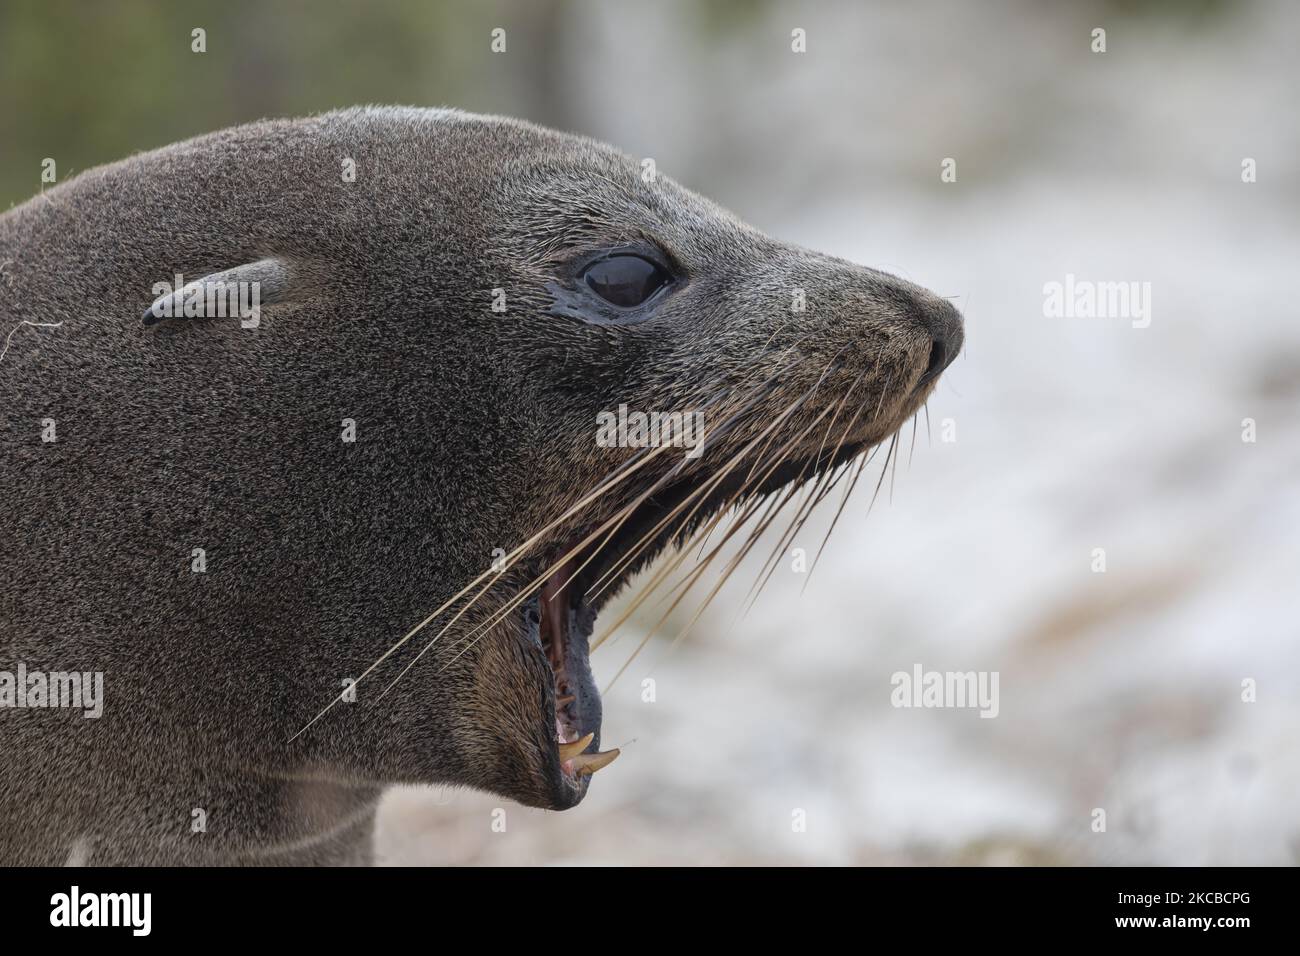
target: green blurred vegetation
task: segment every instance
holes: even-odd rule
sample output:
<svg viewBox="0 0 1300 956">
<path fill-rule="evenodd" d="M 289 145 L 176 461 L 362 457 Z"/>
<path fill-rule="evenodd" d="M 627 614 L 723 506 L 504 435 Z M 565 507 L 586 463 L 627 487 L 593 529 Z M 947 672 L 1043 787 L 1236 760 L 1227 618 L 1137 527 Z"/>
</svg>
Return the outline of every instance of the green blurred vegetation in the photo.
<svg viewBox="0 0 1300 956">
<path fill-rule="evenodd" d="M 541 122 L 565 125 L 565 99 L 558 88 L 558 66 L 549 55 L 548 32 L 558 29 L 565 0 L 488 3 L 459 0 L 377 0 L 325 3 L 302 0 L 194 0 L 184 3 L 149 0 L 0 0 L 0 210 L 38 193 L 42 158 L 55 158 L 60 182 L 87 168 L 216 129 L 269 116 L 299 115 L 364 103 L 393 103 L 515 113 Z M 496 25 L 508 28 L 508 56 L 490 52 L 490 32 Z M 191 52 L 191 30 L 206 29 L 206 53 Z"/>
</svg>

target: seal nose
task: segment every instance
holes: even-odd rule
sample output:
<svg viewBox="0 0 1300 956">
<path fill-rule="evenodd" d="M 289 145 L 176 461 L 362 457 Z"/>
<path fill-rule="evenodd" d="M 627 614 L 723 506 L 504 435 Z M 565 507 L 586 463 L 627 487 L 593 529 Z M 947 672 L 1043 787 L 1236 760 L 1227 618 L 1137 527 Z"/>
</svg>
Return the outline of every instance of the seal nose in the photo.
<svg viewBox="0 0 1300 956">
<path fill-rule="evenodd" d="M 964 342 L 963 322 L 960 312 L 945 299 L 927 295 L 918 305 L 919 319 L 924 329 L 929 332 L 932 340 L 927 367 L 918 383 L 918 388 L 935 380 L 956 358 Z"/>
</svg>

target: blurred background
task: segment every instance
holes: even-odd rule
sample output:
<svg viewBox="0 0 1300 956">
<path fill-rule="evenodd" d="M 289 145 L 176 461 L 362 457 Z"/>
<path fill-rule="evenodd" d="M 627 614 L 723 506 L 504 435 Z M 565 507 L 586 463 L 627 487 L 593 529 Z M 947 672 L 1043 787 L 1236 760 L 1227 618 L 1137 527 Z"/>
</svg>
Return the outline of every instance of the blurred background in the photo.
<svg viewBox="0 0 1300 956">
<path fill-rule="evenodd" d="M 1299 5 L 1285 2 L 997 3 L 579 2 L 65 2 L 0 0 L 0 209 L 38 192 L 42 159 L 56 158 L 60 180 L 100 163 L 236 123 L 373 102 L 505 113 L 607 140 L 778 237 L 886 270 L 953 297 L 967 317 L 967 349 L 942 379 L 915 441 L 867 514 L 880 459 L 867 470 L 810 582 L 786 555 L 751 612 L 743 604 L 769 548 L 757 548 L 682 643 L 671 640 L 695 610 L 689 599 L 607 693 L 604 740 L 625 749 L 579 808 L 561 815 L 506 805 L 506 832 L 492 829 L 498 798 L 465 792 L 402 788 L 385 801 L 376 848 L 385 863 L 685 863 L 1292 864 L 1300 862 L 1300 544 L 1300 289 Z M 925 670 L 999 672 L 999 714 L 892 707 L 892 674 Z M 1064 278 L 1151 283 L 1151 320 L 1045 317 L 1044 285 Z M 662 610 L 651 606 L 592 658 L 602 686 L 616 673 Z M 815 553 L 839 499 L 837 492 L 789 546 Z M 207 53 L 191 53 L 191 30 L 206 29 Z M 506 52 L 491 53 L 491 30 L 506 30 Z M 1092 52 L 1094 28 L 1106 30 L 1106 53 Z M 806 31 L 806 53 L 791 51 L 794 29 Z M 956 182 L 940 181 L 946 158 L 956 160 Z M 1241 181 L 1246 158 L 1255 160 L 1257 183 Z"/>
</svg>

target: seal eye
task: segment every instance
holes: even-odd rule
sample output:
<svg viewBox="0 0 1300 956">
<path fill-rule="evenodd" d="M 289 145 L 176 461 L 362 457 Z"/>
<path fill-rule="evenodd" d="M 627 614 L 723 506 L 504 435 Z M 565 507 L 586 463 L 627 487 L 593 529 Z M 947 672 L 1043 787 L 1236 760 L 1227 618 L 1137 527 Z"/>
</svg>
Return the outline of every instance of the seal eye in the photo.
<svg viewBox="0 0 1300 956">
<path fill-rule="evenodd" d="M 633 308 L 645 302 L 669 281 L 668 273 L 652 261 L 635 254 L 621 254 L 608 257 L 591 264 L 583 273 L 582 277 L 590 288 L 605 301 L 622 308 Z"/>
</svg>

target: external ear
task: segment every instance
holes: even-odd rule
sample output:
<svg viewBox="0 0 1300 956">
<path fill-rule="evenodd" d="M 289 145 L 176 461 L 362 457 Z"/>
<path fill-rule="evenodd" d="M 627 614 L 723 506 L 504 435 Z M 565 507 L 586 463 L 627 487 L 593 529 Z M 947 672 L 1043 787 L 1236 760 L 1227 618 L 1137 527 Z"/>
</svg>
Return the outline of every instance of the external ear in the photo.
<svg viewBox="0 0 1300 956">
<path fill-rule="evenodd" d="M 262 306 L 286 301 L 290 298 L 291 276 L 287 264 L 280 259 L 267 258 L 206 276 L 186 284 L 182 288 L 163 292 L 143 313 L 143 322 L 147 327 L 169 318 L 207 318 L 237 316 L 243 319 L 256 319 Z"/>
</svg>

